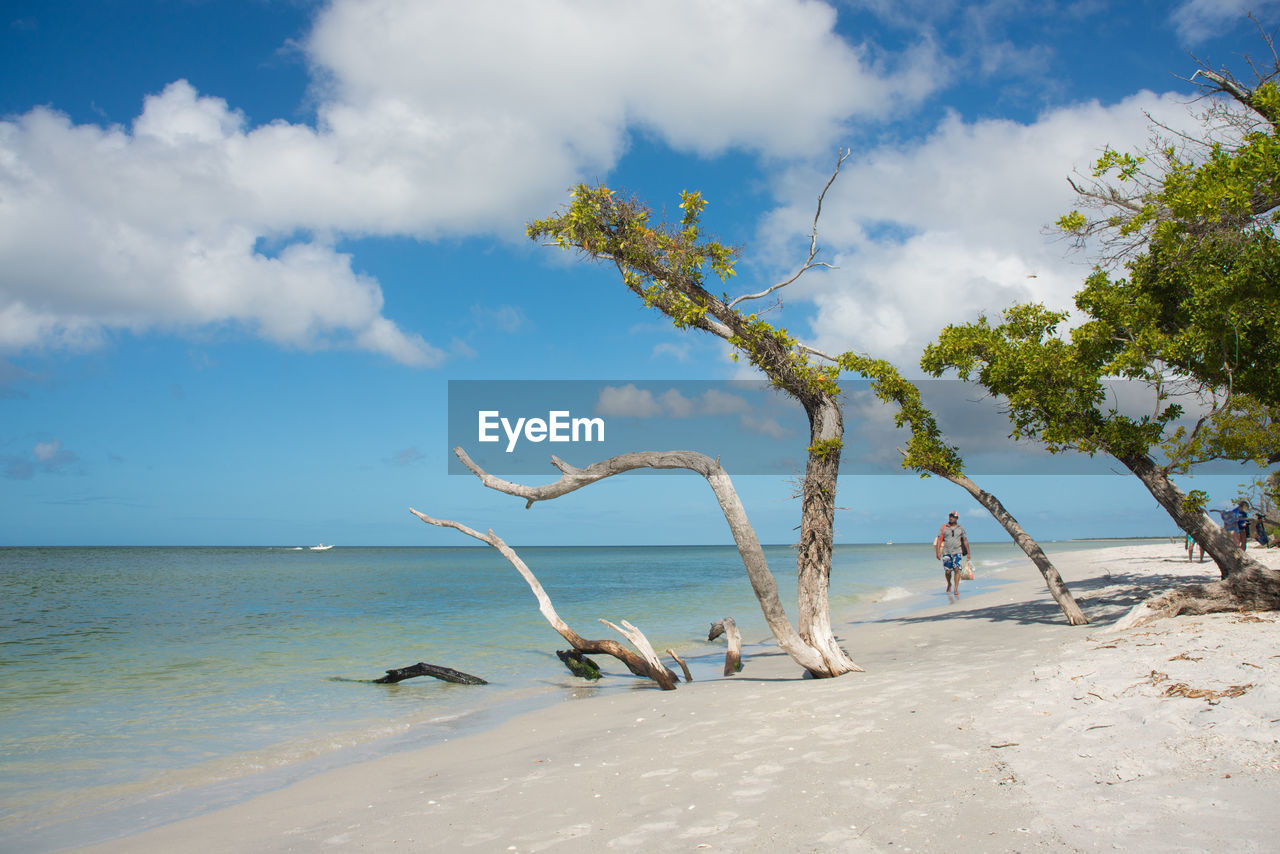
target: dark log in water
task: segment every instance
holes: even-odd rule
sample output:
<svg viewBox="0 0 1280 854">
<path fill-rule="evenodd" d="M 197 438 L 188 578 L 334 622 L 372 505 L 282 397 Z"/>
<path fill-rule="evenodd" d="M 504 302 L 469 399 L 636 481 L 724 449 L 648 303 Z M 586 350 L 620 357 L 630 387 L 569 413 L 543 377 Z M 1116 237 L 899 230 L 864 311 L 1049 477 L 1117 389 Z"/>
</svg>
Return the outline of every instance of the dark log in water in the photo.
<svg viewBox="0 0 1280 854">
<path fill-rule="evenodd" d="M 599 667 L 595 662 L 585 656 L 582 652 L 575 650 L 557 650 L 556 654 L 573 675 L 590 680 L 597 680 L 603 677 Z"/>
<path fill-rule="evenodd" d="M 378 684 L 394 684 L 407 679 L 422 676 L 430 676 L 448 682 L 463 684 L 479 685 L 488 684 L 484 679 L 446 667 L 420 662 L 407 667 L 387 670 L 386 675 L 372 681 Z"/>
</svg>

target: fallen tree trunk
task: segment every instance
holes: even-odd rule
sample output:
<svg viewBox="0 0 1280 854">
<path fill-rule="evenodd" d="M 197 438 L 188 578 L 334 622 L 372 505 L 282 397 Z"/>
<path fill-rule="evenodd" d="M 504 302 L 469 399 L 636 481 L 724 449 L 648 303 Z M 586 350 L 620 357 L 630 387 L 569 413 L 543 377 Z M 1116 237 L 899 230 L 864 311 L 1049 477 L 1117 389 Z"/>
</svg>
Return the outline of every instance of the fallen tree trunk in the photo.
<svg viewBox="0 0 1280 854">
<path fill-rule="evenodd" d="M 708 641 L 714 640 L 722 634 L 726 636 L 728 647 L 725 660 L 723 675 L 729 676 L 742 670 L 741 655 L 741 637 L 735 621 L 731 618 L 724 618 L 711 625 L 708 636 Z"/>
<path fill-rule="evenodd" d="M 410 512 L 426 523 L 440 527 L 449 527 L 491 545 L 511 563 L 526 581 L 539 603 L 539 610 L 557 632 L 576 650 L 583 653 L 611 655 L 623 663 L 633 674 L 651 679 L 664 690 L 674 690 L 678 680 L 674 673 L 660 663 L 648 642 L 641 633 L 624 620 L 627 631 L 601 620 L 634 641 L 631 632 L 638 636 L 648 651 L 647 658 L 643 648 L 638 655 L 614 640 L 586 640 L 570 628 L 559 616 L 541 584 L 516 552 L 491 530 L 485 535 L 455 521 L 435 519 L 410 507 Z"/>
<path fill-rule="evenodd" d="M 423 676 L 430 676 L 445 681 L 458 684 L 481 685 L 488 684 L 486 680 L 451 668 L 429 664 L 423 661 L 407 667 L 387 670 L 386 675 L 372 681 L 377 684 L 394 684 L 412 678 Z"/>
</svg>

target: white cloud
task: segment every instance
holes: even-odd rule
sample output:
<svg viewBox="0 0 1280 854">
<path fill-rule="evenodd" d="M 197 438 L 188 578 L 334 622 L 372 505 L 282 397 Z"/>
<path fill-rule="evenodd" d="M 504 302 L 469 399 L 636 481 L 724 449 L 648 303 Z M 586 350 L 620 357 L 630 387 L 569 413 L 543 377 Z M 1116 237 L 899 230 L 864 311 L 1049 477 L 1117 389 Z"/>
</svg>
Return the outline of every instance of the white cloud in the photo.
<svg viewBox="0 0 1280 854">
<path fill-rule="evenodd" d="M 655 398 L 651 391 L 639 389 L 633 383 L 620 387 L 607 386 L 601 391 L 594 410 L 595 414 L 605 416 L 634 417 L 646 418 L 662 416 L 664 408 Z"/>
<path fill-rule="evenodd" d="M 254 137 L 244 133 L 241 119 L 218 99 L 198 97 L 190 85 L 180 81 L 148 99 L 132 130 L 71 125 L 65 117 L 42 108 L 0 126 L 0 347 L 12 349 L 40 346 L 90 348 L 99 344 L 104 330 L 186 329 L 213 324 L 238 323 L 271 342 L 298 348 L 353 346 L 381 353 L 409 365 L 428 366 L 439 363 L 443 353 L 416 335 L 407 334 L 382 315 L 383 299 L 377 281 L 353 270 L 350 257 L 315 239 L 287 242 L 272 256 L 257 246 L 263 238 L 277 238 L 298 226 L 273 218 L 235 164 Z"/>
<path fill-rule="evenodd" d="M 82 473 L 79 457 L 73 452 L 63 447 L 62 441 L 58 437 L 48 441 L 35 443 L 30 452 L 0 456 L 0 464 L 3 468 L 4 476 L 12 479 L 29 480 L 39 473 L 52 474 L 73 474 Z"/>
<path fill-rule="evenodd" d="M 696 410 L 696 401 L 686 397 L 675 389 L 669 389 L 661 395 L 660 402 L 667 415 L 674 418 L 685 418 L 692 417 Z"/>
<path fill-rule="evenodd" d="M 618 153 L 627 124 L 645 126 L 679 148 L 707 154 L 736 145 L 780 156 L 824 150 L 850 115 L 884 115 L 905 99 L 909 102 L 934 87 L 928 52 L 911 56 L 897 73 L 878 68 L 832 32 L 837 15 L 829 5 L 806 0 L 655 0 L 641 4 L 604 4 L 590 0 L 547 0 L 534 4 L 492 4 L 368 0 L 336 3 L 321 16 L 307 44 L 309 57 L 329 75 L 331 103 L 362 115 L 397 104 L 409 115 L 435 119 L 415 129 L 461 153 L 463 138 L 502 143 L 511 134 L 538 150 L 561 151 L 573 159 L 606 164 Z"/>
<path fill-rule="evenodd" d="M 659 356 L 668 356 L 682 362 L 690 361 L 692 348 L 687 342 L 661 342 L 653 347 L 652 353 L 655 358 Z"/>
<path fill-rule="evenodd" d="M 34 455 L 37 461 L 43 463 L 47 462 L 57 457 L 62 448 L 62 444 L 60 440 L 56 438 L 49 442 L 36 444 L 33 450 Z"/>
<path fill-rule="evenodd" d="M 811 0 L 657 0 L 642 5 L 576 0 L 503 5 L 405 0 L 336 0 L 321 10 L 304 48 L 315 78 L 316 126 L 278 121 L 252 128 L 234 107 L 179 80 L 147 99 L 131 128 L 78 125 L 44 107 L 0 124 L 0 349 L 98 346 L 106 330 L 187 330 L 212 324 L 233 324 L 280 345 L 302 348 L 357 347 L 412 365 L 435 366 L 446 353 L 385 317 L 381 287 L 333 248 L 336 237 L 389 233 L 423 237 L 489 232 L 515 235 L 518 224 L 552 206 L 575 179 L 609 170 L 637 127 L 683 150 L 706 154 L 736 147 L 782 158 L 830 150 L 851 117 L 879 117 L 907 108 L 939 84 L 934 54 L 926 43 L 889 65 L 836 36 L 834 9 Z"/>
<path fill-rule="evenodd" d="M 525 323 L 527 319 L 521 307 L 505 304 L 496 306 L 474 305 L 471 310 L 474 321 L 481 327 L 496 327 L 505 333 L 513 333 L 519 330 Z"/>
<path fill-rule="evenodd" d="M 701 407 L 703 412 L 708 415 L 737 414 L 745 414 L 752 411 L 752 406 L 741 396 L 722 391 L 714 388 L 709 388 L 701 396 Z"/>
<path fill-rule="evenodd" d="M 1171 18 L 1182 41 L 1191 45 L 1196 45 L 1208 39 L 1220 36 L 1230 25 L 1252 13 L 1260 19 L 1280 9 L 1280 3 L 1275 0 L 1183 0 L 1172 12 Z"/>
<path fill-rule="evenodd" d="M 743 414 L 739 420 L 740 425 L 749 432 L 770 437 L 779 440 L 785 439 L 791 436 L 794 432 L 782 426 L 775 418 L 769 417 L 760 418 L 749 414 Z"/>
<path fill-rule="evenodd" d="M 777 399 L 759 398 L 765 387 L 756 389 L 756 400 L 752 401 L 741 395 L 731 393 L 715 388 L 709 388 L 693 396 L 688 396 L 673 387 L 657 395 L 649 390 L 628 384 L 620 387 L 606 386 L 600 391 L 594 411 L 596 415 L 639 418 L 686 419 L 700 417 L 713 417 L 736 416 L 739 427 L 746 432 L 781 439 L 791 437 L 795 432 L 783 426 L 765 407 Z"/>
<path fill-rule="evenodd" d="M 850 159 L 828 196 L 820 226 L 820 242 L 839 269 L 800 280 L 789 297 L 812 300 L 818 309 L 811 319 L 815 347 L 830 352 L 858 349 L 914 367 L 924 346 L 947 324 L 973 320 L 981 313 L 995 316 L 1013 301 L 1039 300 L 1054 308 L 1068 309 L 1088 270 L 1088 257 L 1070 253 L 1068 245 L 1043 230 L 1077 203 L 1066 179 L 1074 170 L 1086 170 L 1107 143 L 1120 149 L 1143 146 L 1149 134 L 1145 111 L 1174 127 L 1190 123 L 1187 107 L 1178 96 L 1141 93 L 1110 107 L 1090 102 L 1047 112 L 1030 124 L 991 120 L 968 123 L 953 116 L 943 121 L 930 137 L 909 146 L 885 146 Z M 812 226 L 812 191 L 826 180 L 817 168 L 807 173 L 794 172 L 785 179 L 794 201 L 768 219 L 763 232 L 791 236 L 791 245 Z"/>
</svg>

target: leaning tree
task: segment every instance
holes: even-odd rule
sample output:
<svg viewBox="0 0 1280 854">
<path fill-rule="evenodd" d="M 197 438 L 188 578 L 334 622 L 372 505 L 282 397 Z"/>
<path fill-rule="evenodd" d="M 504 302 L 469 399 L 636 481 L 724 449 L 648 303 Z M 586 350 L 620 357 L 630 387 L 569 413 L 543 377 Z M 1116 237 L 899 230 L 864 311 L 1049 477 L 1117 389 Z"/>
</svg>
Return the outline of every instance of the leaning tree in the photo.
<svg viewBox="0 0 1280 854">
<path fill-rule="evenodd" d="M 890 362 L 844 353 L 840 358 L 841 367 L 870 378 L 874 392 L 880 400 L 897 408 L 895 425 L 909 428 L 911 435 L 905 448 L 901 449 L 903 468 L 918 472 L 923 476 L 938 476 L 964 489 L 996 519 L 1042 574 L 1048 589 L 1071 625 L 1086 625 L 1088 621 L 1051 561 L 1040 546 L 995 495 L 982 488 L 964 472 L 964 464 L 957 448 L 944 440 L 933 413 L 924 404 L 917 386 L 904 378 Z"/>
<path fill-rule="evenodd" d="M 1109 359 L 1106 349 L 1096 346 L 1095 329 L 1086 324 L 1064 335 L 1058 331 L 1067 314 L 1032 304 L 1006 308 L 1002 322 L 994 325 L 984 316 L 974 323 L 947 327 L 925 351 L 921 365 L 936 376 L 953 369 L 962 379 L 974 380 L 1005 402 L 1015 436 L 1036 439 L 1053 451 L 1072 450 L 1092 455 L 1099 452 L 1111 455 L 1136 476 L 1179 526 L 1190 533 L 1220 567 L 1223 581 L 1174 596 L 1161 605 L 1170 613 L 1280 607 L 1280 575 L 1248 557 L 1173 481 L 1169 466 L 1154 458 L 1161 443 L 1183 409 L 1159 393 L 1154 411 L 1140 416 L 1122 413 L 1110 400 L 1105 378 L 1131 376 Z"/>
<path fill-rule="evenodd" d="M 1218 564 L 1224 579 L 1221 587 L 1172 598 L 1168 604 L 1194 611 L 1213 601 L 1224 607 L 1280 601 L 1275 577 L 1249 558 L 1206 517 L 1199 502 L 1185 498 L 1168 477 L 1201 459 L 1223 457 L 1266 464 L 1280 460 L 1280 240 L 1280 54 L 1264 31 L 1269 60 L 1259 65 L 1246 57 L 1256 82 L 1247 86 L 1226 69 L 1201 68 L 1191 78 L 1208 100 L 1197 136 L 1158 125 L 1150 147 L 1139 153 L 1105 150 L 1089 178 L 1072 182 L 1084 209 L 1065 214 L 1057 224 L 1066 233 L 1100 242 L 1103 255 L 1075 302 L 1088 321 L 1074 330 L 1066 354 L 1077 373 L 1069 381 L 1070 393 L 1092 397 L 1079 412 L 1064 411 L 1055 392 L 1035 416 L 1025 407 L 1014 421 L 1054 441 L 1077 440 L 1115 455 Z M 977 370 L 995 385 L 1017 390 L 1024 379 L 1047 368 L 1042 359 L 1058 344 L 1032 340 L 1057 323 L 1041 311 L 1026 311 L 1000 327 L 954 330 L 934 354 L 933 366 Z M 1140 422 L 1099 414 L 1091 373 L 1147 382 L 1157 390 L 1157 410 Z M 1191 430 L 1164 432 L 1182 408 L 1169 402 L 1168 388 L 1180 385 L 1207 403 L 1207 409 Z M 998 369 L 992 355 L 1018 349 L 1020 365 L 1007 373 Z M 1148 453 L 1161 441 L 1167 461 L 1158 466 Z"/>
<path fill-rule="evenodd" d="M 832 177 L 819 195 L 807 259 L 790 278 L 759 291 L 734 297 L 708 289 L 710 280 L 724 285 L 735 273 L 737 249 L 701 236 L 700 220 L 707 203 L 698 192 L 682 192 L 680 223 L 654 222 L 651 209 L 606 187 L 577 185 L 566 209 L 528 225 L 528 237 L 615 264 L 624 285 L 650 307 L 664 313 L 678 328 L 703 330 L 725 341 L 769 378 L 772 385 L 800 403 L 808 418 L 810 432 L 805 471 L 800 490 L 801 518 L 797 559 L 798 623 L 794 630 L 779 623 L 780 603 L 762 596 L 756 581 L 763 558 L 757 543 L 744 549 L 739 533 L 751 529 L 743 512 L 739 527 L 725 510 L 767 620 L 783 648 L 814 677 L 833 677 L 859 669 L 836 639 L 830 622 L 828 592 L 834 537 L 835 499 L 844 431 L 840 398 L 838 358 L 825 355 L 741 306 L 773 295 L 813 268 L 826 265 L 818 260 L 817 231 L 823 200 L 847 154 L 841 154 Z M 729 480 L 715 460 L 713 469 L 702 472 L 714 488 Z M 560 464 L 570 484 L 586 470 L 570 471 Z M 645 467 L 655 467 L 647 460 L 639 461 Z"/>
</svg>

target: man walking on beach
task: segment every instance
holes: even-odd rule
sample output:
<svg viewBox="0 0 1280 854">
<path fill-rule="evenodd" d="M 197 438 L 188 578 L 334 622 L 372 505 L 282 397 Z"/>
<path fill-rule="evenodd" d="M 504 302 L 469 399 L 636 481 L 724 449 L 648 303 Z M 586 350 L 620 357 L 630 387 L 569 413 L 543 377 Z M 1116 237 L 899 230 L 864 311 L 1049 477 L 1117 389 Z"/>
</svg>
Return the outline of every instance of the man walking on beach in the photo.
<svg viewBox="0 0 1280 854">
<path fill-rule="evenodd" d="M 971 556 L 965 530 L 958 522 L 959 515 L 957 511 L 952 511 L 949 515 L 947 523 L 942 527 L 935 541 L 935 554 L 943 563 L 948 593 L 958 594 L 961 576 L 966 556 Z"/>
</svg>

